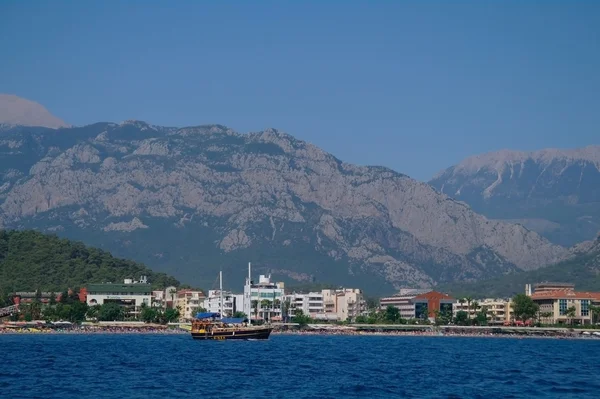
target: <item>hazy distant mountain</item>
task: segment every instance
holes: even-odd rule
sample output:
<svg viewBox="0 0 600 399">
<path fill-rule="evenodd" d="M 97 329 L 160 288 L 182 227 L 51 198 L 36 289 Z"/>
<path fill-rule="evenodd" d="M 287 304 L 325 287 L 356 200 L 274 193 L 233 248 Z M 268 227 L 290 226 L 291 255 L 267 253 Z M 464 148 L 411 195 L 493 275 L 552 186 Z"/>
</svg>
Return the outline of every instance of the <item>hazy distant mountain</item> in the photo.
<svg viewBox="0 0 600 399">
<path fill-rule="evenodd" d="M 68 127 L 69 125 L 63 121 L 49 113 L 47 109 L 38 103 L 12 95 L 4 94 L 0 94 L 0 124 L 31 126 L 38 126 L 52 128 Z"/>
<path fill-rule="evenodd" d="M 443 171 L 431 180 L 430 184 L 443 193 L 469 204 L 474 210 L 491 218 L 503 219 L 520 223 L 532 230 L 536 231 L 556 243 L 569 246 L 581 241 L 593 239 L 600 230 L 600 146 L 590 146 L 584 148 L 567 150 L 549 149 L 534 152 L 502 151 L 471 157 Z"/>
<path fill-rule="evenodd" d="M 211 285 L 221 267 L 229 285 L 241 285 L 248 261 L 253 261 L 256 272 L 272 272 L 275 278 L 301 282 L 322 282 L 358 286 L 376 293 L 390 292 L 401 286 L 426 286 L 440 282 L 480 279 L 522 269 L 534 269 L 564 258 L 568 251 L 517 225 L 491 221 L 473 212 L 469 207 L 435 191 L 432 187 L 383 167 L 365 167 L 348 164 L 314 146 L 274 129 L 242 135 L 220 125 L 179 128 L 158 127 L 135 120 L 120 124 L 106 123 L 67 129 L 15 128 L 0 135 L 0 222 L 7 228 L 37 228 L 74 238 L 111 250 L 116 255 L 139 260 L 189 283 Z"/>
<path fill-rule="evenodd" d="M 587 241 L 572 248 L 572 257 L 556 264 L 546 267 L 529 271 L 521 271 L 478 282 L 457 282 L 443 285 L 440 289 L 450 293 L 456 297 L 463 297 L 470 296 L 474 298 L 495 297 L 510 297 L 518 293 L 523 293 L 525 284 L 549 281 L 573 283 L 577 291 L 600 291 L 600 236 L 594 240 Z"/>
</svg>

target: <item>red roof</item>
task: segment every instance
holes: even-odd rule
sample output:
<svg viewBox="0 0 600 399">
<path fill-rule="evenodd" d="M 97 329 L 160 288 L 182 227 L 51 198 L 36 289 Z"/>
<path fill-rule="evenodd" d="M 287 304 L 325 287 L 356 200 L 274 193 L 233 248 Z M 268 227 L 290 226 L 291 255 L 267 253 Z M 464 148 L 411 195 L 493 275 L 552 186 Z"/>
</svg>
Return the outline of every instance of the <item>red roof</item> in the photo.
<svg viewBox="0 0 600 399">
<path fill-rule="evenodd" d="M 418 295 L 413 298 L 413 300 L 428 299 L 426 300 L 434 299 L 443 300 L 454 301 L 454 298 L 440 292 L 435 291 L 431 291 L 426 293 Z"/>
<path fill-rule="evenodd" d="M 578 292 L 571 290 L 555 290 L 533 293 L 531 297 L 533 300 L 540 299 L 587 299 L 600 300 L 600 292 Z"/>
</svg>

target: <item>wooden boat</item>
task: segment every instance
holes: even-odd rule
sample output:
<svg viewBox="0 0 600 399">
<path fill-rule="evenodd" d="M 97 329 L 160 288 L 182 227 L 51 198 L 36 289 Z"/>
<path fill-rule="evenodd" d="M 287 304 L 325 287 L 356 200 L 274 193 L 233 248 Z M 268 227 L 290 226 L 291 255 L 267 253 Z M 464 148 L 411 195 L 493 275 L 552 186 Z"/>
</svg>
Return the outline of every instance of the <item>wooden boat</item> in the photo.
<svg viewBox="0 0 600 399">
<path fill-rule="evenodd" d="M 192 322 L 191 333 L 193 339 L 204 340 L 229 340 L 234 339 L 241 340 L 258 339 L 263 340 L 268 339 L 273 328 L 270 326 L 251 326 L 246 318 L 222 318 L 221 313 L 209 312 L 203 313 L 198 313 Z M 223 297 L 223 293 L 222 272 L 219 272 L 219 280 L 220 308 L 222 311 Z"/>
<path fill-rule="evenodd" d="M 246 319 L 234 318 L 221 318 L 219 313 L 199 313 L 196 318 L 192 323 L 191 332 L 192 339 L 205 340 L 229 340 L 236 339 L 241 340 L 258 339 L 263 340 L 268 339 L 273 328 L 269 326 L 252 326 L 248 324 Z"/>
</svg>

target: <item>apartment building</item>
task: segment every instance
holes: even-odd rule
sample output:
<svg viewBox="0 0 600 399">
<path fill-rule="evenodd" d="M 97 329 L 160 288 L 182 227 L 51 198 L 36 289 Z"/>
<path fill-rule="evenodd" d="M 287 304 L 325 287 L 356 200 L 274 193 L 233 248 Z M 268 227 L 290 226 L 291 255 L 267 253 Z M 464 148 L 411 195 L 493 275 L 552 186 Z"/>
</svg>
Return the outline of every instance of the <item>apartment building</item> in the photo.
<svg viewBox="0 0 600 399">
<path fill-rule="evenodd" d="M 296 293 L 285 296 L 285 300 L 289 302 L 290 306 L 290 314 L 293 315 L 294 311 L 298 309 L 302 310 L 303 314 L 308 315 L 312 318 L 317 318 L 318 315 L 324 313 L 323 292 L 310 292 L 306 294 L 300 294 Z"/>
<path fill-rule="evenodd" d="M 201 291 L 196 291 L 188 289 L 184 289 L 176 292 L 176 305 L 180 310 L 180 319 L 185 320 L 191 320 L 203 305 L 205 298 L 205 294 Z"/>
<path fill-rule="evenodd" d="M 470 304 L 465 301 L 456 301 L 454 304 L 453 311 L 454 317 L 460 311 L 466 312 L 469 316 L 469 318 L 475 318 L 477 314 L 485 310 L 487 314 L 487 319 L 489 324 L 502 324 L 513 320 L 513 314 L 510 300 L 487 298 L 485 299 L 480 299 L 472 300 Z M 473 305 L 477 305 L 474 308 Z"/>
<path fill-rule="evenodd" d="M 208 296 L 204 299 L 202 307 L 208 312 L 215 313 L 219 313 L 223 315 L 223 317 L 233 317 L 233 315 L 236 311 L 236 296 L 232 292 L 224 290 L 222 296 L 223 300 L 221 304 L 221 290 L 208 290 Z"/>
<path fill-rule="evenodd" d="M 323 313 L 317 314 L 315 318 L 319 320 L 332 320 L 345 321 L 349 319 L 352 320 L 361 315 L 367 314 L 366 303 L 361 289 L 345 288 L 334 290 L 328 289 L 322 291 L 323 305 Z"/>
</svg>

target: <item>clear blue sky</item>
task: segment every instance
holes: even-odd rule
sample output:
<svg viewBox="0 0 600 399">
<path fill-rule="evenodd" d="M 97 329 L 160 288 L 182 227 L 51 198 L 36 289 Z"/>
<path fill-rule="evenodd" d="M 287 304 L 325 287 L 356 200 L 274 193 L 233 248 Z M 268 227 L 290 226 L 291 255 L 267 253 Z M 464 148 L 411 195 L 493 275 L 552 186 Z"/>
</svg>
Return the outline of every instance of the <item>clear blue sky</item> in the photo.
<svg viewBox="0 0 600 399">
<path fill-rule="evenodd" d="M 321 147 L 349 163 L 384 165 L 422 180 L 469 155 L 506 148 L 527 150 L 548 147 L 575 147 L 600 143 L 600 1 L 533 1 L 405 2 L 399 1 L 359 2 L 175 1 L 32 2 L 0 1 L 0 93 L 10 93 L 40 102 L 65 121 L 78 125 L 101 121 L 144 120 L 155 124 L 175 126 L 221 123 L 243 133 L 275 127 Z"/>
</svg>

